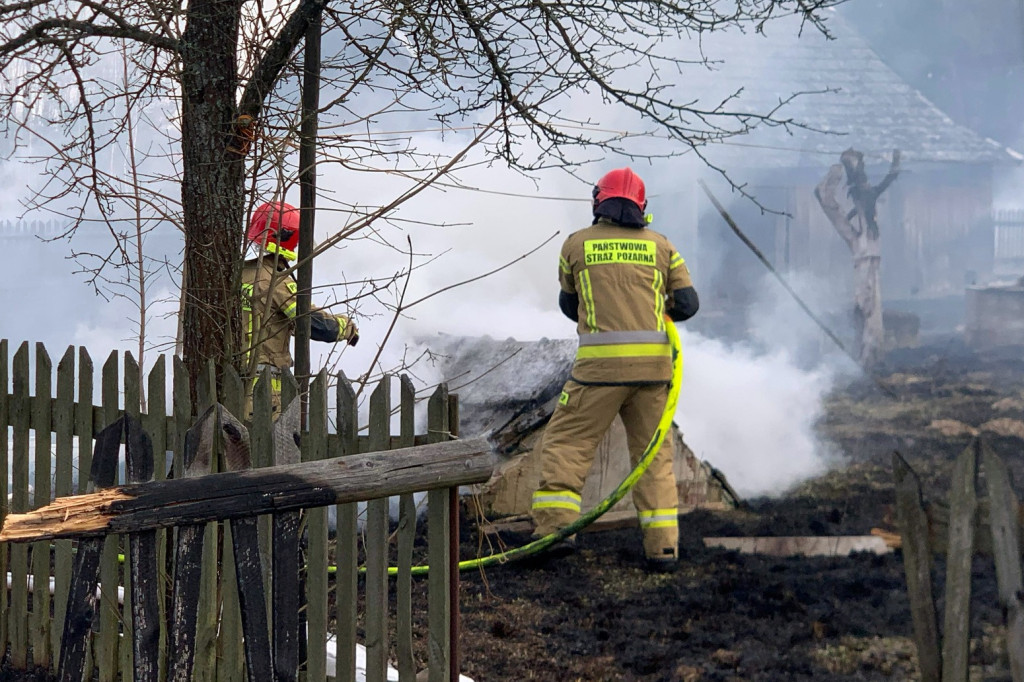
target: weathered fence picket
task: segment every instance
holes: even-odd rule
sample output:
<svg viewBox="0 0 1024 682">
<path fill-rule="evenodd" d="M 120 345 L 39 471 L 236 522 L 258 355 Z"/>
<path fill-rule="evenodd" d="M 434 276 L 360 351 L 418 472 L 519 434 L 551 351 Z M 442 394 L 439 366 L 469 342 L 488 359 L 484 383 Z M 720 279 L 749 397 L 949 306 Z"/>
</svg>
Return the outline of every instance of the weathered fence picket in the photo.
<svg viewBox="0 0 1024 682">
<path fill-rule="evenodd" d="M 359 588 L 363 587 L 367 680 L 384 682 L 388 671 L 389 623 L 393 616 L 399 680 L 410 682 L 416 677 L 412 574 L 417 518 L 414 490 L 423 490 L 430 501 L 428 621 L 427 654 L 430 680 L 447 682 L 457 672 L 455 579 L 456 487 L 490 473 L 481 440 L 418 448 L 428 443 L 445 443 L 457 429 L 457 403 L 442 385 L 429 400 L 427 434 L 415 435 L 415 392 L 408 376 L 400 376 L 397 409 L 392 411 L 391 377 L 384 377 L 370 396 L 367 435 L 360 435 L 356 392 L 344 376 L 337 377 L 336 434 L 329 432 L 328 375 L 321 372 L 310 385 L 307 426 L 298 424 L 297 383 L 288 371 L 281 378 L 282 415 L 275 423 L 271 415 L 271 377 L 265 374 L 253 385 L 226 367 L 216 388 L 216 367 L 208 365 L 197 388 L 198 408 L 214 407 L 215 423 L 196 422 L 184 364 L 173 358 L 170 406 L 164 357 L 158 358 L 147 377 L 131 354 L 110 353 L 99 372 L 100 406 L 93 405 L 94 365 L 85 349 L 67 348 L 55 370 L 44 346 L 21 343 L 10 358 L 8 341 L 0 342 L 0 517 L 48 509 L 54 495 L 61 500 L 126 483 L 148 486 L 173 476 L 166 484 L 190 484 L 210 472 L 276 466 L 292 460 L 298 466 L 371 452 L 334 481 L 315 468 L 305 490 L 287 483 L 262 486 L 284 507 L 254 507 L 259 518 L 225 506 L 208 516 L 184 494 L 172 508 L 197 521 L 111 527 L 103 534 L 36 534 L 13 543 L 0 542 L 0 570 L 9 574 L 10 589 L 0 591 L 0 647 L 8 647 L 11 666 L 58 669 L 66 679 L 105 680 L 296 680 L 353 682 L 355 674 Z M 333 567 L 325 500 L 337 503 Z M 399 496 L 398 530 L 391 535 L 388 494 Z M 244 426 L 230 415 L 245 415 L 246 393 L 252 389 L 252 423 Z M 390 464 L 378 458 L 384 450 L 415 447 Z M 366 500 L 365 538 L 359 533 L 357 500 Z M 299 519 L 304 517 L 305 553 L 299 554 Z M 327 665 L 329 640 L 334 646 L 334 671 Z M 123 480 L 116 465 L 123 450 L 126 466 Z M 389 614 L 392 577 L 397 607 Z M 399 430 L 392 436 L 391 416 L 398 413 Z M 330 591 L 334 592 L 334 613 L 328 613 Z M 245 458 L 235 457 L 243 440 Z"/>
<path fill-rule="evenodd" d="M 358 574 L 356 558 L 358 554 L 358 507 L 355 502 L 336 506 L 335 584 L 336 653 L 339 664 L 336 673 L 336 682 L 355 682 L 354 665 L 341 665 L 342 661 L 353 661 L 356 653 L 356 633 Z M 354 389 L 347 378 L 341 373 L 337 386 L 336 395 L 337 428 L 341 454 L 348 457 L 359 453 L 358 426 L 358 406 Z"/>
<path fill-rule="evenodd" d="M 13 358 L 13 392 L 11 422 L 13 429 L 11 513 L 26 512 L 29 508 L 29 432 L 30 408 L 29 385 L 29 352 L 27 342 L 21 344 Z M 28 569 L 28 546 L 16 546 L 11 548 L 11 573 L 12 577 L 10 623 L 11 661 L 15 668 L 27 668 L 29 647 L 28 634 L 28 591 L 27 587 Z"/>
<path fill-rule="evenodd" d="M 967 679 L 970 630 L 970 620 L 962 616 L 970 611 L 971 585 L 971 571 L 975 542 L 974 535 L 978 504 L 976 486 L 979 447 L 980 441 L 974 441 L 958 456 L 953 470 L 950 503 L 949 541 L 946 575 L 946 595 L 942 651 L 942 682 L 960 682 Z"/>
<path fill-rule="evenodd" d="M 105 538 L 100 565 L 100 603 L 99 607 L 100 627 L 96 639 L 94 656 L 99 673 L 99 682 L 116 682 L 121 664 L 118 655 L 120 625 L 122 620 L 117 587 L 121 584 L 119 555 L 121 551 L 121 535 L 110 535 Z M 117 351 L 111 351 L 101 370 L 101 386 L 103 426 L 113 424 L 118 417 L 120 392 Z M 119 481 L 115 467 L 115 484 Z M 124 594 L 125 601 L 129 601 L 129 595 Z"/>
<path fill-rule="evenodd" d="M 417 516 L 414 496 L 408 493 L 400 496 L 397 538 L 397 562 L 398 576 L 396 582 L 396 645 L 399 682 L 413 682 L 416 673 L 413 646 L 412 607 L 412 577 L 411 573 Z M 404 374 L 400 376 L 400 447 L 412 447 L 415 437 L 415 392 L 410 378 Z"/>
<path fill-rule="evenodd" d="M 43 345 L 36 343 L 35 397 L 32 413 L 35 435 L 33 507 L 43 506 L 49 502 L 51 495 L 51 415 L 50 408 L 52 363 Z M 49 589 L 50 567 L 50 547 L 48 542 L 34 543 L 31 549 L 33 583 L 32 592 L 32 609 L 29 626 L 33 657 L 42 660 L 51 660 L 49 629 L 51 600 Z"/>
<path fill-rule="evenodd" d="M 448 492 L 444 490 L 433 490 L 428 493 L 428 559 L 431 569 L 428 575 L 429 591 L 431 595 L 445 593 L 452 580 L 457 578 L 457 571 L 453 574 L 449 559 L 451 536 L 449 525 L 451 512 Z M 429 638 L 428 643 L 429 670 L 428 682 L 446 682 L 451 679 L 452 662 L 450 657 L 452 640 L 450 631 L 451 621 L 451 603 L 447 600 L 431 599 L 428 605 Z M 449 398 L 446 386 L 440 384 L 428 401 L 428 441 L 440 442 L 450 437 Z"/>
<path fill-rule="evenodd" d="M 366 563 L 365 596 L 367 612 L 365 628 L 367 663 L 367 676 L 373 679 L 380 679 L 386 672 L 388 646 L 388 558 L 389 506 L 388 499 L 369 500 L 366 509 L 365 545 Z M 388 449 L 390 440 L 391 394 L 391 376 L 385 375 L 370 396 L 370 451 Z"/>
<path fill-rule="evenodd" d="M 306 640 L 306 678 L 308 682 L 327 682 L 326 645 L 328 634 L 327 590 L 328 554 L 328 535 L 327 510 L 324 506 L 305 510 L 308 536 L 305 578 L 305 594 L 310 595 L 323 595 L 323 598 L 311 598 L 307 600 L 306 612 L 307 633 Z M 308 428 L 309 436 L 304 444 L 303 457 L 304 461 L 319 461 L 327 459 L 327 429 L 328 425 L 327 404 L 327 374 L 321 370 L 310 386 L 308 408 Z"/>
<path fill-rule="evenodd" d="M 70 345 L 58 365 L 57 376 L 56 401 L 54 409 L 54 425 L 56 453 L 54 483 L 54 493 L 58 498 L 73 494 L 74 395 L 75 383 L 75 350 Z M 58 540 L 54 544 L 54 623 L 61 623 L 65 618 L 71 578 L 73 554 L 71 540 Z M 61 629 L 53 626 L 51 633 L 53 660 L 59 660 Z"/>
<path fill-rule="evenodd" d="M 12 423 L 11 418 L 9 395 L 7 391 L 10 379 L 8 366 L 8 340 L 2 339 L 0 343 L 0 384 L 3 388 L 0 392 L 0 422 L 3 426 L 0 430 L 0 520 L 6 517 L 10 507 L 8 481 L 7 473 L 11 471 L 9 453 L 8 425 Z M 0 590 L 0 647 L 9 642 L 10 592 L 6 590 Z M 9 547 L 6 543 L 0 543 L 0 575 L 6 576 L 10 568 L 9 560 L 10 556 Z"/>
</svg>

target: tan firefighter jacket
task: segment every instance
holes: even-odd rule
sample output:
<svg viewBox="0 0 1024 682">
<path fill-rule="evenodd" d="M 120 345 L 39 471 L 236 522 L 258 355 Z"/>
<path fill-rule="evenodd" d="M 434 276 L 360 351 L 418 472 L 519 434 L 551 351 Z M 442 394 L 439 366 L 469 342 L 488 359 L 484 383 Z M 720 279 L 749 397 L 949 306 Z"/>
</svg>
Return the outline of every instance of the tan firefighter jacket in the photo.
<svg viewBox="0 0 1024 682">
<path fill-rule="evenodd" d="M 603 218 L 595 224 L 570 235 L 563 245 L 560 258 L 559 282 L 563 291 L 579 298 L 578 321 L 579 346 L 571 377 L 580 383 L 599 384 L 638 384 L 668 382 L 672 375 L 671 352 L 666 331 L 665 309 L 666 299 L 675 290 L 693 286 L 690 275 L 683 259 L 664 235 L 645 228 L 624 227 Z"/>
<path fill-rule="evenodd" d="M 290 347 L 295 328 L 295 318 L 297 310 L 296 282 L 287 270 L 290 264 L 285 260 L 271 253 L 265 253 L 261 258 L 246 260 L 243 264 L 241 276 L 243 323 L 247 335 L 248 351 L 256 353 L 255 365 L 267 364 L 281 369 L 291 367 L 293 362 Z M 355 327 L 347 317 L 331 315 L 318 308 L 311 308 L 311 339 L 319 341 L 333 342 L 350 339 Z"/>
</svg>

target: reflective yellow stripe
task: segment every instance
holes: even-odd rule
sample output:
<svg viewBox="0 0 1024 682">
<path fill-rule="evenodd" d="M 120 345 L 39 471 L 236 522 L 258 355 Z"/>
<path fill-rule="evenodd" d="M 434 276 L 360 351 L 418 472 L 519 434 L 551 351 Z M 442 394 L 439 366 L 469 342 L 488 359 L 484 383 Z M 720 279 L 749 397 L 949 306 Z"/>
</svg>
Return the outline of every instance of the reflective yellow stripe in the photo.
<svg viewBox="0 0 1024 682">
<path fill-rule="evenodd" d="M 685 263 L 684 259 L 682 257 L 679 253 L 675 252 L 670 259 L 669 270 L 673 269 Z"/>
<path fill-rule="evenodd" d="M 248 365 L 252 349 L 253 329 L 252 300 L 254 288 L 253 283 L 241 283 L 242 299 L 242 308 L 243 314 L 246 320 L 246 345 L 247 349 L 244 355 L 244 363 Z"/>
<path fill-rule="evenodd" d="M 534 492 L 532 500 L 532 509 L 562 509 L 579 512 L 581 508 L 581 496 L 570 491 L 547 491 L 539 490 Z"/>
<path fill-rule="evenodd" d="M 348 323 L 348 319 L 342 316 L 334 316 L 339 326 L 337 337 L 337 341 L 340 341 L 344 339 Z"/>
<path fill-rule="evenodd" d="M 665 509 L 659 509 L 643 511 L 638 513 L 640 523 L 643 528 L 660 528 L 673 527 L 678 525 L 678 509 L 674 508 L 667 508 Z"/>
<path fill-rule="evenodd" d="M 283 311 L 286 316 L 290 318 L 295 318 L 296 314 L 297 306 L 297 302 L 294 302 L 284 308 Z"/>
<path fill-rule="evenodd" d="M 620 344 L 600 346 L 581 346 L 577 352 L 577 359 L 588 358 L 633 357 L 671 357 L 671 347 L 667 344 L 644 344 Z"/>
<path fill-rule="evenodd" d="M 563 256 L 559 256 L 559 266 L 562 272 L 568 275 L 571 274 L 571 269 L 569 263 Z"/>
<path fill-rule="evenodd" d="M 663 291 L 663 278 L 660 270 L 654 270 L 654 276 L 652 284 L 655 296 L 655 314 L 657 322 L 657 331 L 665 331 L 664 311 L 665 297 Z"/>
<path fill-rule="evenodd" d="M 579 277 L 580 281 L 580 289 L 583 298 L 586 314 L 586 323 L 588 328 L 592 331 L 597 331 L 595 304 L 594 304 L 592 287 L 588 270 L 584 269 L 580 273 Z"/>
</svg>

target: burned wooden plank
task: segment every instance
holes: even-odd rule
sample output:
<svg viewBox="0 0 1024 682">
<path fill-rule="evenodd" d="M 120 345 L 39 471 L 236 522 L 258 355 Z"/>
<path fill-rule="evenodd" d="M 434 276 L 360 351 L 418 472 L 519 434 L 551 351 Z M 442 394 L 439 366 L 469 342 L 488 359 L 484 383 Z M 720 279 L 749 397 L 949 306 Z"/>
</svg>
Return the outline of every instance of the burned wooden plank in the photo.
<svg viewBox="0 0 1024 682">
<path fill-rule="evenodd" d="M 910 601 L 915 643 L 917 648 L 919 665 L 923 682 L 938 682 L 941 675 L 940 643 L 932 586 L 932 552 L 929 540 L 928 520 L 924 509 L 918 477 L 898 452 L 893 452 L 893 460 L 897 513 L 903 534 L 903 554 Z"/>
<path fill-rule="evenodd" d="M 158 600 L 159 572 L 157 561 L 157 530 L 148 530 L 128 535 L 131 598 L 132 647 L 136 680 L 157 680 L 159 666 L 160 624 L 160 610 Z M 154 464 L 152 442 L 137 419 L 126 414 L 124 418 L 126 437 L 126 474 L 129 482 L 144 482 L 154 479 Z"/>
<path fill-rule="evenodd" d="M 272 663 L 264 587 L 259 545 L 257 517 L 252 516 L 231 520 L 231 537 L 240 610 L 247 680 L 254 682 L 266 679 L 267 671 L 272 670 Z M 222 440 L 225 465 L 228 471 L 251 469 L 251 461 L 248 434 L 241 422 L 225 409 L 217 409 Z"/>
<path fill-rule="evenodd" d="M 21 514 L 9 514 L 0 533 L 0 542 L 24 542 L 51 538 L 80 537 L 127 532 L 237 518 L 264 513 L 367 500 L 423 490 L 435 490 L 485 481 L 491 474 L 493 463 L 487 438 L 475 438 L 362 455 L 260 469 L 122 486 L 91 494 L 58 499 L 46 507 Z"/>
<path fill-rule="evenodd" d="M 199 599 L 201 588 L 202 564 L 206 530 L 202 523 L 195 523 L 179 528 L 175 558 L 175 569 L 173 582 L 171 619 L 174 626 L 172 633 L 168 658 L 170 662 L 168 676 L 170 682 L 191 682 L 195 662 Z M 196 424 L 185 433 L 183 460 L 183 478 L 179 482 L 193 481 L 209 470 L 213 445 L 213 409 L 208 409 Z"/>
<path fill-rule="evenodd" d="M 273 630 L 275 658 L 274 662 L 275 680 L 279 682 L 290 682 L 297 679 L 300 660 L 299 643 L 299 627 L 300 589 L 299 572 L 300 564 L 299 541 L 300 515 L 298 510 L 273 514 Z M 299 444 L 301 401 L 292 400 L 273 426 L 274 464 L 297 464 L 300 459 Z"/>
<path fill-rule="evenodd" d="M 864 536 L 771 536 L 749 537 L 734 536 L 726 537 L 704 537 L 703 542 L 706 547 L 737 551 L 743 553 L 783 557 L 796 556 L 846 556 L 855 552 L 868 552 L 876 554 L 884 554 L 892 551 L 881 537 L 870 535 Z"/>
<path fill-rule="evenodd" d="M 104 545 L 104 538 L 90 538 L 81 541 L 78 545 L 61 643 L 58 675 L 61 680 L 81 680 L 84 672 L 87 644 L 96 606 L 96 596 L 99 577 L 101 553 Z M 99 488 L 112 485 L 116 480 L 118 455 L 123 429 L 123 421 L 119 420 L 104 429 L 96 438 L 95 450 L 91 462 L 91 484 Z"/>
<path fill-rule="evenodd" d="M 950 514 L 943 641 L 942 646 L 942 679 L 946 682 L 955 682 L 968 679 L 969 665 L 971 570 L 975 542 L 974 535 L 978 504 L 976 488 L 978 458 L 980 454 L 980 440 L 976 439 L 958 456 L 953 470 L 950 509 Z"/>
</svg>

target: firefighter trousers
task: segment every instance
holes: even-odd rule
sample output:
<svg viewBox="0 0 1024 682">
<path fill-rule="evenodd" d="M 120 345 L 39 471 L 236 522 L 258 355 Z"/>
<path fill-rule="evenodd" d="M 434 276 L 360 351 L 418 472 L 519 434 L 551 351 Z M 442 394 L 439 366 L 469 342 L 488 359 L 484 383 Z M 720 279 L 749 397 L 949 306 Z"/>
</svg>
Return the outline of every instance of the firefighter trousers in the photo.
<svg viewBox="0 0 1024 682">
<path fill-rule="evenodd" d="M 553 415 L 545 431 L 541 447 L 541 480 L 532 502 L 532 515 L 535 525 L 535 535 L 547 535 L 574 522 L 581 513 L 581 493 L 597 447 L 617 414 L 621 416 L 625 427 L 631 464 L 635 467 L 658 427 L 668 396 L 667 386 L 605 386 L 583 385 L 571 380 L 565 386 Z M 632 489 L 633 500 L 639 516 L 645 555 L 649 558 L 678 557 L 678 494 L 673 467 L 673 440 L 668 433 L 650 465 Z"/>
</svg>

